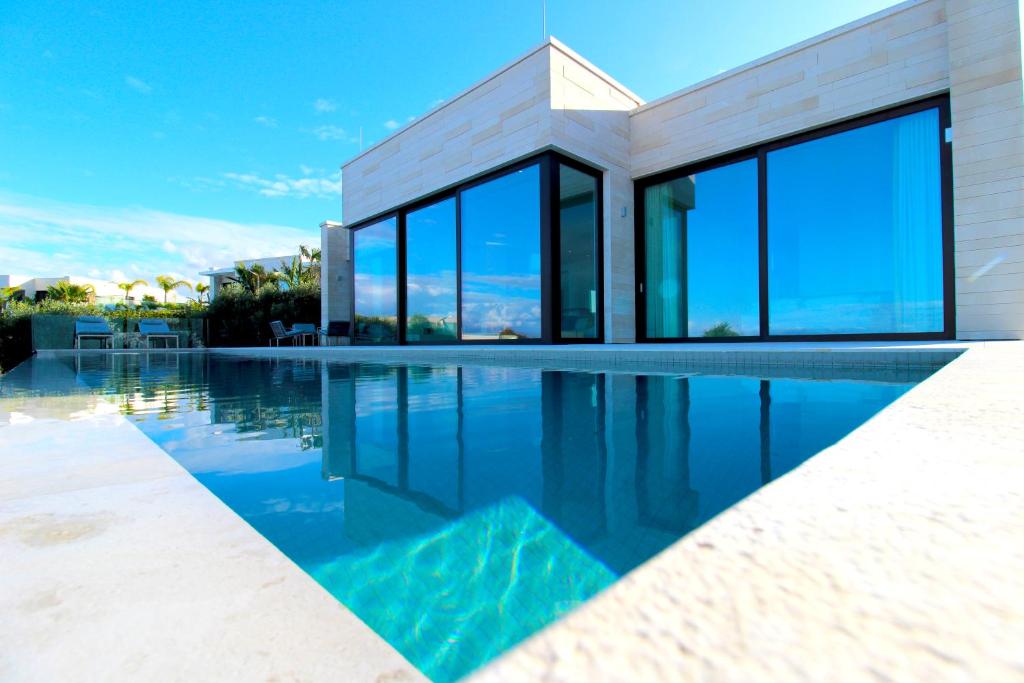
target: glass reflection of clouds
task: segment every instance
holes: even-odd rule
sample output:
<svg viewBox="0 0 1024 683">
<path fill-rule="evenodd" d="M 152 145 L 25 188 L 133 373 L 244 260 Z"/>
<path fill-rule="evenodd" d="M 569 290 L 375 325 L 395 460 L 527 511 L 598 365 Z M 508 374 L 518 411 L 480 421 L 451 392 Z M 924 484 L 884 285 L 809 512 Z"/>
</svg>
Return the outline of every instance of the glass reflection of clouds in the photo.
<svg viewBox="0 0 1024 683">
<path fill-rule="evenodd" d="M 462 319 L 463 339 L 493 339 L 540 338 L 541 332 L 540 168 L 533 165 L 465 190 L 462 194 Z"/>
<path fill-rule="evenodd" d="M 451 342 L 457 338 L 458 313 L 457 287 L 456 199 L 452 197 L 408 213 L 406 217 L 406 337 L 409 342 Z"/>
<path fill-rule="evenodd" d="M 356 231 L 353 236 L 354 246 L 353 260 L 355 303 L 355 319 L 354 339 L 364 343 L 394 343 L 398 340 L 397 314 L 397 219 L 391 217 Z"/>
</svg>

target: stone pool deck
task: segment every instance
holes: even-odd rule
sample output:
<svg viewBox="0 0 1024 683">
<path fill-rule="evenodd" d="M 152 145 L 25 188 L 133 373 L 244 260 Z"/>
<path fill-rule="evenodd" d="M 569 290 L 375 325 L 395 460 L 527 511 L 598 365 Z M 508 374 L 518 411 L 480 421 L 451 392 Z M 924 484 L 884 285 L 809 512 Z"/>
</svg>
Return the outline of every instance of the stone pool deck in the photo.
<svg viewBox="0 0 1024 683">
<path fill-rule="evenodd" d="M 219 500 L 105 400 L 91 396 L 0 400 L 0 681 L 413 681 L 424 679 L 406 660 Z"/>
<path fill-rule="evenodd" d="M 231 352 L 360 360 L 572 362 L 642 369 L 651 364 L 700 363 L 733 372 L 777 367 L 944 367 L 843 440 L 687 536 L 598 597 L 476 674 L 479 680 L 859 680 L 866 679 L 1011 680 L 1024 675 L 1024 342 L 985 343 L 751 344 L 532 347 L 318 348 Z M 100 398 L 0 399 L 0 664 L 0 680 L 414 680 L 418 672 Z"/>
</svg>

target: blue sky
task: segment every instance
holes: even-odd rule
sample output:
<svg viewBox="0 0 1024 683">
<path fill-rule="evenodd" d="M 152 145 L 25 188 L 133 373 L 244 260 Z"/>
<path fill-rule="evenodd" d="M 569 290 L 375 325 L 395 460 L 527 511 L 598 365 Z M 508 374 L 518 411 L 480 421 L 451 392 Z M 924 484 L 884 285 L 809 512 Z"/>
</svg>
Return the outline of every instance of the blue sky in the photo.
<svg viewBox="0 0 1024 683">
<path fill-rule="evenodd" d="M 291 253 L 299 243 L 317 244 L 320 220 L 341 218 L 339 165 L 359 151 L 360 128 L 366 145 L 376 141 L 541 42 L 541 1 L 210 3 L 67 2 L 0 0 L 0 272 L 33 275 L 85 275 L 113 279 L 171 273 L 195 281 L 199 269 L 240 258 Z M 784 3 L 653 0 L 624 4 L 610 0 L 548 0 L 547 30 L 643 97 L 649 100 L 895 3 L 885 0 L 790 0 Z"/>
</svg>

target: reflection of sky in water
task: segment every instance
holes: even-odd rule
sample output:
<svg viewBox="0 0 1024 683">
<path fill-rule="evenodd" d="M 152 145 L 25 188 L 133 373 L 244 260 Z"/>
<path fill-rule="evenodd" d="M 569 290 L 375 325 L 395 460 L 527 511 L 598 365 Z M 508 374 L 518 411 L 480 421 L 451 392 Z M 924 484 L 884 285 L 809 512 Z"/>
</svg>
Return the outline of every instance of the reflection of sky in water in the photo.
<svg viewBox="0 0 1024 683">
<path fill-rule="evenodd" d="M 0 384 L 3 395 L 35 391 L 108 393 L 135 423 L 220 498 L 433 679 L 450 680 L 466 674 L 597 593 L 689 531 L 846 434 L 923 377 L 924 373 L 874 373 L 871 381 L 768 378 L 671 373 L 647 374 L 552 371 L 521 367 L 440 367 L 321 363 L 196 354 L 84 356 L 77 362 L 37 358 L 19 367 Z"/>
</svg>

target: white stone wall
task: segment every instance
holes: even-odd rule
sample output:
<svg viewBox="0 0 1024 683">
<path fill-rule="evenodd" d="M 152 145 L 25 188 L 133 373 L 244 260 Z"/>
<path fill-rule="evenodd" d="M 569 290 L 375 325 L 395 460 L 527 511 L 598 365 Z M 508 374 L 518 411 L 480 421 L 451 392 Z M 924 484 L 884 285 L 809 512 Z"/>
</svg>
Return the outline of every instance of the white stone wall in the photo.
<svg viewBox="0 0 1024 683">
<path fill-rule="evenodd" d="M 634 178 L 712 157 L 738 149 L 945 91 L 948 87 L 947 35 L 944 0 L 929 0 L 900 5 L 729 72 L 641 107 L 631 115 L 631 165 Z"/>
<path fill-rule="evenodd" d="M 949 0 L 947 8 L 949 43 L 951 110 L 953 131 L 954 209 L 958 337 L 963 339 L 1024 338 L 1024 93 L 1022 89 L 1021 33 L 1020 6 L 1016 0 Z"/>
<path fill-rule="evenodd" d="M 350 232 L 339 223 L 327 221 L 321 224 L 321 325 L 325 330 L 330 321 L 351 321 L 352 283 L 352 264 L 350 256 Z"/>
</svg>

